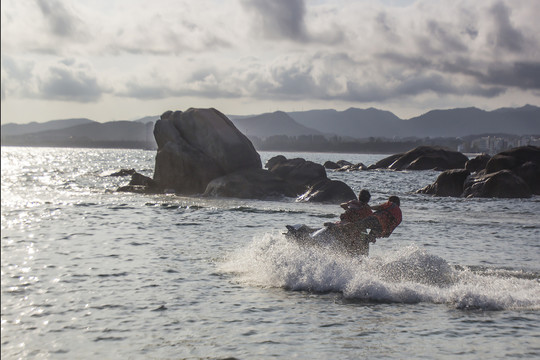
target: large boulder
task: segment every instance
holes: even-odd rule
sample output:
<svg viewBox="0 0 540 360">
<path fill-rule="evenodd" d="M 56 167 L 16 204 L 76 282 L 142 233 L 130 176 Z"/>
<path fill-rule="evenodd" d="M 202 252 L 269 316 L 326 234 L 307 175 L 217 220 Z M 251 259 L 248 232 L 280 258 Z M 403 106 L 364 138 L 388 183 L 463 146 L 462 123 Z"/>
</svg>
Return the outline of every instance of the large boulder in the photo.
<svg viewBox="0 0 540 360">
<path fill-rule="evenodd" d="M 327 175 L 324 166 L 301 158 L 287 159 L 284 156 L 280 155 L 270 159 L 265 166 L 267 167 L 269 171 L 294 186 L 298 194 L 303 193 L 306 189 L 306 188 L 323 179 L 327 179 Z"/>
<path fill-rule="evenodd" d="M 514 170 L 515 174 L 523 179 L 528 185 L 533 194 L 540 195 L 540 163 L 530 161 L 523 164 L 518 168 Z"/>
<path fill-rule="evenodd" d="M 485 174 L 478 176 L 470 176 L 465 182 L 463 196 L 466 197 L 477 197 L 490 198 L 494 197 L 499 198 L 526 198 L 531 197 L 532 193 L 529 187 L 522 178 L 518 176 L 510 170 L 501 170 L 497 172 Z"/>
<path fill-rule="evenodd" d="M 392 163 L 388 168 L 394 170 L 430 170 L 432 169 L 441 171 L 446 170 L 464 168 L 465 164 L 468 160 L 468 157 L 459 152 L 439 147 L 431 146 L 420 146 L 405 153 Z"/>
<path fill-rule="evenodd" d="M 453 169 L 459 169 L 463 168 L 468 159 L 465 155 L 459 152 L 435 146 L 420 146 L 402 154 L 395 154 L 382 159 L 376 163 L 369 166 L 368 169 L 379 169 L 384 168 L 394 170 L 436 170 L 441 171 Z"/>
<path fill-rule="evenodd" d="M 278 155 L 268 160 L 265 166 L 274 175 L 285 181 L 298 196 L 297 201 L 314 202 L 339 203 L 357 198 L 354 192 L 348 185 L 340 181 L 332 180 L 328 179 L 324 166 L 301 158 L 288 159 L 282 155 Z"/>
<path fill-rule="evenodd" d="M 533 194 L 540 195 L 540 148 L 533 146 L 517 147 L 497 154 L 492 157 L 484 154 L 471 160 L 466 163 L 466 169 L 442 173 L 435 183 L 417 191 L 419 193 L 433 194 L 439 196 L 487 197 L 506 198 L 528 198 Z M 471 174 L 463 182 L 463 177 L 470 172 Z M 461 186 L 462 192 L 458 194 Z"/>
<path fill-rule="evenodd" d="M 540 147 L 536 146 L 531 146 L 529 145 L 515 148 L 501 152 L 493 156 L 487 163 L 486 168 L 487 173 L 491 173 L 503 170 L 513 170 L 518 167 L 527 162 L 531 162 L 540 163 Z"/>
<path fill-rule="evenodd" d="M 368 165 L 368 170 L 380 169 L 384 169 L 389 168 L 390 164 L 391 165 L 403 155 L 402 153 L 398 153 L 384 158 L 369 166 Z"/>
<path fill-rule="evenodd" d="M 186 111 L 166 111 L 156 123 L 154 129 L 154 134 L 158 147 L 155 164 L 154 179 L 162 189 L 170 189 L 182 194 L 195 194 L 204 192 L 209 182 L 216 178 L 245 169 L 261 169 L 262 165 L 259 155 L 248 138 L 240 132 L 226 116 L 214 109 L 195 109 L 191 108 Z"/>
<path fill-rule="evenodd" d="M 511 149 L 494 155 L 488 162 L 485 168 L 485 172 L 488 174 L 494 173 L 503 170 L 512 170 L 516 175 L 521 177 L 527 184 L 534 194 L 540 195 L 540 169 L 540 147 L 536 146 L 524 146 Z"/>
<path fill-rule="evenodd" d="M 297 194 L 292 186 L 282 179 L 268 171 L 263 169 L 247 169 L 242 170 L 216 178 L 209 182 L 204 193 L 205 196 L 233 197 L 251 199 L 264 199 L 274 197 L 296 197 Z"/>
<path fill-rule="evenodd" d="M 341 181 L 326 179 L 322 179 L 309 187 L 305 193 L 298 197 L 297 201 L 308 202 L 315 202 L 338 203 L 347 202 L 347 201 L 356 199 L 356 195 L 350 187 Z"/>
<path fill-rule="evenodd" d="M 417 191 L 417 193 L 431 194 L 436 196 L 447 197 L 459 197 L 462 195 L 465 181 L 470 174 L 470 171 L 466 169 L 456 169 L 452 170 L 447 170 L 441 173 L 433 184 L 427 186 Z"/>
<path fill-rule="evenodd" d="M 331 161 L 326 161 L 323 165 L 325 169 L 335 170 L 336 169 L 340 169 L 338 168 L 342 167 L 335 162 Z"/>
<path fill-rule="evenodd" d="M 486 166 L 491 157 L 490 155 L 484 153 L 484 154 L 479 155 L 474 158 L 467 161 L 465 165 L 465 169 L 469 170 L 471 173 L 474 172 L 478 172 L 484 169 L 485 169 Z"/>
</svg>

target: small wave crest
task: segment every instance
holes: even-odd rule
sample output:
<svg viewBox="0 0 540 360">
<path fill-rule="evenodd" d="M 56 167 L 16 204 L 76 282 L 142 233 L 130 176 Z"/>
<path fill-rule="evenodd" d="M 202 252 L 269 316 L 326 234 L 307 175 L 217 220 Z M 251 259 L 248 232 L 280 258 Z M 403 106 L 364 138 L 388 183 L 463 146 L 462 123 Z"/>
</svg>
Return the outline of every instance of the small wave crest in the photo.
<svg viewBox="0 0 540 360">
<path fill-rule="evenodd" d="M 492 271 L 477 272 L 470 268 L 451 266 L 445 259 L 427 252 L 417 246 L 409 246 L 394 250 L 383 256 L 369 257 L 352 257 L 346 254 L 322 247 L 305 247 L 286 239 L 282 234 L 267 234 L 255 238 L 247 246 L 229 254 L 220 265 L 220 271 L 233 275 L 236 281 L 253 286 L 270 287 L 278 287 L 290 290 L 316 292 L 339 292 L 348 300 L 364 302 L 415 303 L 424 302 L 444 304 L 460 309 L 500 310 L 505 309 L 540 309 L 540 281 L 537 277 L 517 276 L 508 276 L 508 272 Z"/>
</svg>

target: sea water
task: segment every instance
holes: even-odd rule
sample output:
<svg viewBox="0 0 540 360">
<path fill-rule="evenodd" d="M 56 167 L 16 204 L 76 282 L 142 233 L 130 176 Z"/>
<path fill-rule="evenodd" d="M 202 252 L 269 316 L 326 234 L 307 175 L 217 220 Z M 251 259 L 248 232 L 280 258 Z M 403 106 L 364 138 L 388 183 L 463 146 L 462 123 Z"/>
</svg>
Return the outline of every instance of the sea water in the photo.
<svg viewBox="0 0 540 360">
<path fill-rule="evenodd" d="M 115 192 L 130 178 L 108 176 L 122 168 L 132 168 L 151 177 L 156 152 L 138 150 L 31 148 L 2 147 L 1 194 L 1 292 L 1 354 L 3 359 L 226 359 L 295 358 L 299 359 L 420 358 L 476 359 L 540 358 L 540 197 L 521 199 L 481 199 L 439 198 L 414 193 L 418 189 L 432 183 L 440 173 L 433 171 L 397 172 L 392 171 L 328 172 L 330 178 L 346 182 L 356 193 L 362 188 L 370 189 L 373 203 L 383 202 L 391 195 L 401 196 L 404 221 L 389 239 L 380 239 L 371 246 L 369 258 L 352 257 L 323 248 L 305 248 L 284 239 L 285 225 L 303 223 L 315 227 L 338 218 L 341 209 L 336 205 L 297 203 L 293 199 L 251 200 L 176 196 L 171 194 L 149 195 Z M 284 153 L 289 158 L 300 157 L 320 163 L 342 159 L 370 165 L 385 155 L 309 153 Z M 263 162 L 278 153 L 260 152 Z"/>
</svg>

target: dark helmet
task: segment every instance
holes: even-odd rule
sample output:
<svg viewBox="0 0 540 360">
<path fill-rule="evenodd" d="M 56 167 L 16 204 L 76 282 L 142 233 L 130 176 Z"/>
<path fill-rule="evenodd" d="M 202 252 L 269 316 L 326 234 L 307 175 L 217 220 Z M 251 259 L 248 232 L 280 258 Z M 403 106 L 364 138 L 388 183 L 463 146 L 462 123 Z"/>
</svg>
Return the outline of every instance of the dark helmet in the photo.
<svg viewBox="0 0 540 360">
<path fill-rule="evenodd" d="M 368 190 L 362 189 L 364 190 L 361 190 L 358 196 L 360 202 L 361 201 L 367 203 L 368 203 L 371 197 L 370 193 Z"/>
<path fill-rule="evenodd" d="M 396 205 L 400 206 L 400 200 L 398 196 L 390 196 L 388 200 L 388 201 L 396 204 Z"/>
</svg>

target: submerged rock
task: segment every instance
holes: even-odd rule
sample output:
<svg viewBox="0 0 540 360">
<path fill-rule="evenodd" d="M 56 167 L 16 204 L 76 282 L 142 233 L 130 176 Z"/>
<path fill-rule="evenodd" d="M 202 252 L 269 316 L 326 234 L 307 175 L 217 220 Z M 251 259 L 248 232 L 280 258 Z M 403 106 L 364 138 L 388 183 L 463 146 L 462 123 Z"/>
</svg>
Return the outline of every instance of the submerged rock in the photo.
<svg viewBox="0 0 540 360">
<path fill-rule="evenodd" d="M 133 170 L 134 172 L 131 179 L 130 183 L 117 189 L 117 191 L 122 192 L 147 193 L 152 194 L 161 192 L 161 190 L 158 183 L 151 178 L 147 176 L 141 174 Z"/>
<path fill-rule="evenodd" d="M 120 177 L 125 176 L 132 175 L 137 172 L 136 171 L 135 169 L 122 169 L 117 172 L 111 174 L 108 176 L 115 177 Z"/>
<path fill-rule="evenodd" d="M 331 169 L 329 170 L 339 169 L 340 167 L 341 166 L 332 161 L 326 161 L 323 165 L 325 169 Z"/>
<path fill-rule="evenodd" d="M 335 171 L 340 172 L 362 171 L 368 169 L 363 163 L 360 163 L 356 164 L 352 164 L 343 166 L 337 169 L 335 169 Z"/>
</svg>

